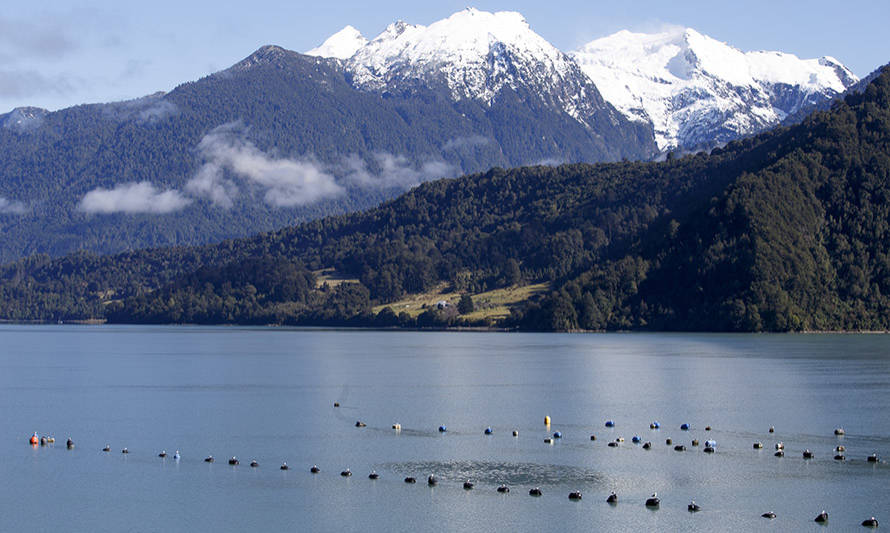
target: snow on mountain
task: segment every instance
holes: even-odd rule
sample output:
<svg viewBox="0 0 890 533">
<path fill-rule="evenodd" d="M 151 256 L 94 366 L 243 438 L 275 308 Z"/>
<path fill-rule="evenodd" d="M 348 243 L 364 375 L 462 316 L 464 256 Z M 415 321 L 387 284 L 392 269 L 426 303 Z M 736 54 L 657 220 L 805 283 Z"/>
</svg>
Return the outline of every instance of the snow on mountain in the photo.
<svg viewBox="0 0 890 533">
<path fill-rule="evenodd" d="M 623 31 L 592 41 L 571 55 L 598 88 L 605 99 L 631 119 L 653 123 L 657 142 L 660 149 L 723 141 L 756 132 L 779 123 L 787 116 L 808 105 L 833 98 L 858 81 L 855 75 L 832 57 L 802 60 L 792 54 L 762 51 L 746 53 L 688 28 L 681 28 L 655 34 L 634 33 Z"/>
<path fill-rule="evenodd" d="M 331 36 L 319 46 L 306 52 L 306 55 L 334 58 L 344 60 L 350 58 L 358 50 L 367 44 L 368 40 L 355 28 L 348 24 L 341 30 Z"/>
<path fill-rule="evenodd" d="M 521 14 L 514 12 L 491 13 L 468 8 L 428 26 L 414 25 L 400 21 L 392 24 L 379 35 L 355 52 L 346 62 L 346 69 L 351 73 L 353 84 L 361 89 L 379 92 L 405 92 L 417 86 L 444 88 L 453 100 L 474 99 L 490 105 L 504 88 L 528 92 L 585 124 L 592 114 L 605 109 L 615 113 L 603 100 L 589 80 L 570 58 L 533 31 Z"/>
</svg>

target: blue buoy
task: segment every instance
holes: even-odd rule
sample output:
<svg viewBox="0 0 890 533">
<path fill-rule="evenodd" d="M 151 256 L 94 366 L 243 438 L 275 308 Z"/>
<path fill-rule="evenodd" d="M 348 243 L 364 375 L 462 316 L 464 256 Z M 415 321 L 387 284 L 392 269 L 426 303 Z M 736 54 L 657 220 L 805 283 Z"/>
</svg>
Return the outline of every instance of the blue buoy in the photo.
<svg viewBox="0 0 890 533">
<path fill-rule="evenodd" d="M 632 437 L 632 442 L 635 443 L 639 443 L 641 442 L 641 438 L 640 437 L 635 435 L 635 436 Z"/>
<path fill-rule="evenodd" d="M 553 438 L 560 439 L 558 438 L 562 438 L 562 436 L 561 432 L 557 431 L 553 433 Z"/>
<path fill-rule="evenodd" d="M 438 431 L 443 433 L 447 431 L 447 430 L 446 426 L 442 425 L 440 427 L 439 425 Z"/>
<path fill-rule="evenodd" d="M 683 423 L 680 427 L 680 429 L 685 431 L 690 429 L 690 425 L 687 423 Z"/>
<path fill-rule="evenodd" d="M 653 421 L 650 425 L 650 429 L 659 429 L 660 427 L 660 423 L 657 421 Z"/>
<path fill-rule="evenodd" d="M 615 422 L 612 420 L 607 420 L 605 423 L 605 427 L 615 427 Z"/>
<path fill-rule="evenodd" d="M 715 440 L 706 440 L 705 445 L 705 447 L 708 447 L 715 448 L 717 444 Z"/>
<path fill-rule="evenodd" d="M 484 434 L 489 435 L 490 435 L 494 432 L 493 431 L 491 427 L 487 427 L 484 431 Z"/>
</svg>

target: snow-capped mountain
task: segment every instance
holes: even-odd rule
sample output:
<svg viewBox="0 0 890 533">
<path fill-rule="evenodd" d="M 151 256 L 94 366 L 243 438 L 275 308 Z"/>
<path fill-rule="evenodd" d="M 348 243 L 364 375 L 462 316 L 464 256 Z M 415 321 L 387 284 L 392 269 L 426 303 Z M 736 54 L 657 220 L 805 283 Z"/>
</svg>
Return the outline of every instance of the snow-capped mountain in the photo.
<svg viewBox="0 0 890 533">
<path fill-rule="evenodd" d="M 326 40 L 321 45 L 306 52 L 306 55 L 340 59 L 343 60 L 347 59 L 354 55 L 357 51 L 368 43 L 368 40 L 356 29 L 349 24 L 341 30 L 331 36 Z"/>
<path fill-rule="evenodd" d="M 609 120 L 617 125 L 620 116 L 612 107 L 605 104 L 600 94 L 574 61 L 533 31 L 521 14 L 514 12 L 491 13 L 468 8 L 428 26 L 414 25 L 399 21 L 392 24 L 345 60 L 345 68 L 351 75 L 353 84 L 362 90 L 403 94 L 419 87 L 444 89 L 454 101 L 469 99 L 491 104 L 505 88 L 541 99 L 548 105 L 559 109 L 583 124 L 590 126 L 593 114 L 606 112 L 613 115 Z M 346 28 L 309 53 L 341 58 L 363 39 L 360 34 Z M 339 46 L 344 40 L 350 46 Z"/>
<path fill-rule="evenodd" d="M 764 51 L 744 52 L 688 28 L 679 28 L 656 34 L 634 33 L 623 31 L 591 42 L 571 54 L 606 99 L 631 119 L 652 123 L 660 150 L 720 142 L 757 132 L 780 123 L 786 117 L 805 107 L 833 98 L 858 81 L 856 76 L 835 59 L 828 57 L 803 60 L 791 54 Z"/>
</svg>

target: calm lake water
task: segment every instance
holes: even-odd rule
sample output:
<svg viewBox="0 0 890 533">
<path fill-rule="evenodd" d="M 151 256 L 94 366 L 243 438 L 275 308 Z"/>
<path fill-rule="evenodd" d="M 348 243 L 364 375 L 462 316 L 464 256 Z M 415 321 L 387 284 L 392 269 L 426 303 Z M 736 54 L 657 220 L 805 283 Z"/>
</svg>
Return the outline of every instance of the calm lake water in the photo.
<svg viewBox="0 0 890 533">
<path fill-rule="evenodd" d="M 182 327 L 1 326 L 0 345 L 0 531 L 191 531 L 298 530 L 343 531 L 592 530 L 685 531 L 820 530 L 812 520 L 823 508 L 830 513 L 830 528 L 854 531 L 870 515 L 890 523 L 890 335 L 521 334 L 390 332 Z M 26 441 L 34 431 L 57 438 L 55 445 L 33 448 Z M 644 499 L 656 490 L 663 501 L 660 510 L 645 509 Z M 708 455 L 691 440 L 717 440 L 717 453 Z M 630 441 L 635 434 L 654 444 L 648 452 Z M 156 457 L 161 450 L 182 452 L 181 461 Z M 832 460 L 837 444 L 846 446 L 846 462 Z M 667 437 L 688 447 L 684 453 L 664 444 Z M 786 444 L 785 458 L 773 457 L 778 440 Z M 685 509 L 692 498 L 704 509 L 694 515 Z M 613 489 L 620 498 L 616 507 L 604 502 Z M 556 430 L 564 436 L 551 445 L 543 440 Z M 567 499 L 573 489 L 584 493 L 581 502 Z M 437 474 L 439 486 L 427 487 L 428 474 Z M 803 461 L 801 451 L 813 449 L 816 459 Z M 543 489 L 542 498 L 527 495 L 534 485 Z M 878 464 L 865 462 L 873 451 L 883 458 Z M 778 513 L 774 521 L 759 518 L 766 510 Z M 477 485 L 465 492 L 461 485 L 469 477 Z M 508 495 L 494 490 L 503 482 L 512 489 Z M 626 440 L 614 449 L 606 444 L 620 436 Z M 834 437 L 835 427 L 846 428 L 846 437 Z M 415 486 L 402 482 L 409 475 L 419 479 Z M 662 423 L 659 431 L 648 429 L 653 419 Z M 338 474 L 347 467 L 355 474 L 348 479 Z M 315 476 L 308 471 L 314 463 L 323 470 Z M 375 482 L 367 478 L 372 469 L 381 475 Z M 66 450 L 69 435 L 77 447 Z M 235 455 L 241 466 L 226 464 Z"/>
</svg>

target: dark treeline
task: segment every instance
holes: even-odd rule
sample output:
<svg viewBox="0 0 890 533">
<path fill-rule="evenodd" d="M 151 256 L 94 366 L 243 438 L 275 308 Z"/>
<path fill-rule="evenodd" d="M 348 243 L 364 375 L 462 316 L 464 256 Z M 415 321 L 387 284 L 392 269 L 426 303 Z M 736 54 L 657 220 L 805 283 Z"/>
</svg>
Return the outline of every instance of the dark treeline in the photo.
<svg viewBox="0 0 890 533">
<path fill-rule="evenodd" d="M 467 323 L 458 314 L 430 311 L 415 320 L 387 309 L 375 316 L 369 309 L 446 282 L 456 294 L 475 293 L 511 285 L 549 281 L 554 292 L 519 305 L 501 326 L 543 330 L 634 329 L 739 331 L 890 328 L 890 90 L 890 73 L 886 72 L 861 92 L 791 128 L 780 129 L 703 154 L 672 158 L 662 163 L 624 163 L 499 169 L 461 178 L 426 183 L 375 209 L 363 213 L 330 217 L 271 233 L 199 248 L 168 248 L 101 257 L 79 254 L 56 260 L 36 256 L 1 268 L 2 317 L 10 319 L 61 320 L 95 317 L 121 322 L 336 324 L 396 326 L 441 326 Z M 359 282 L 317 286 L 313 271 L 334 267 L 340 275 Z"/>
</svg>

